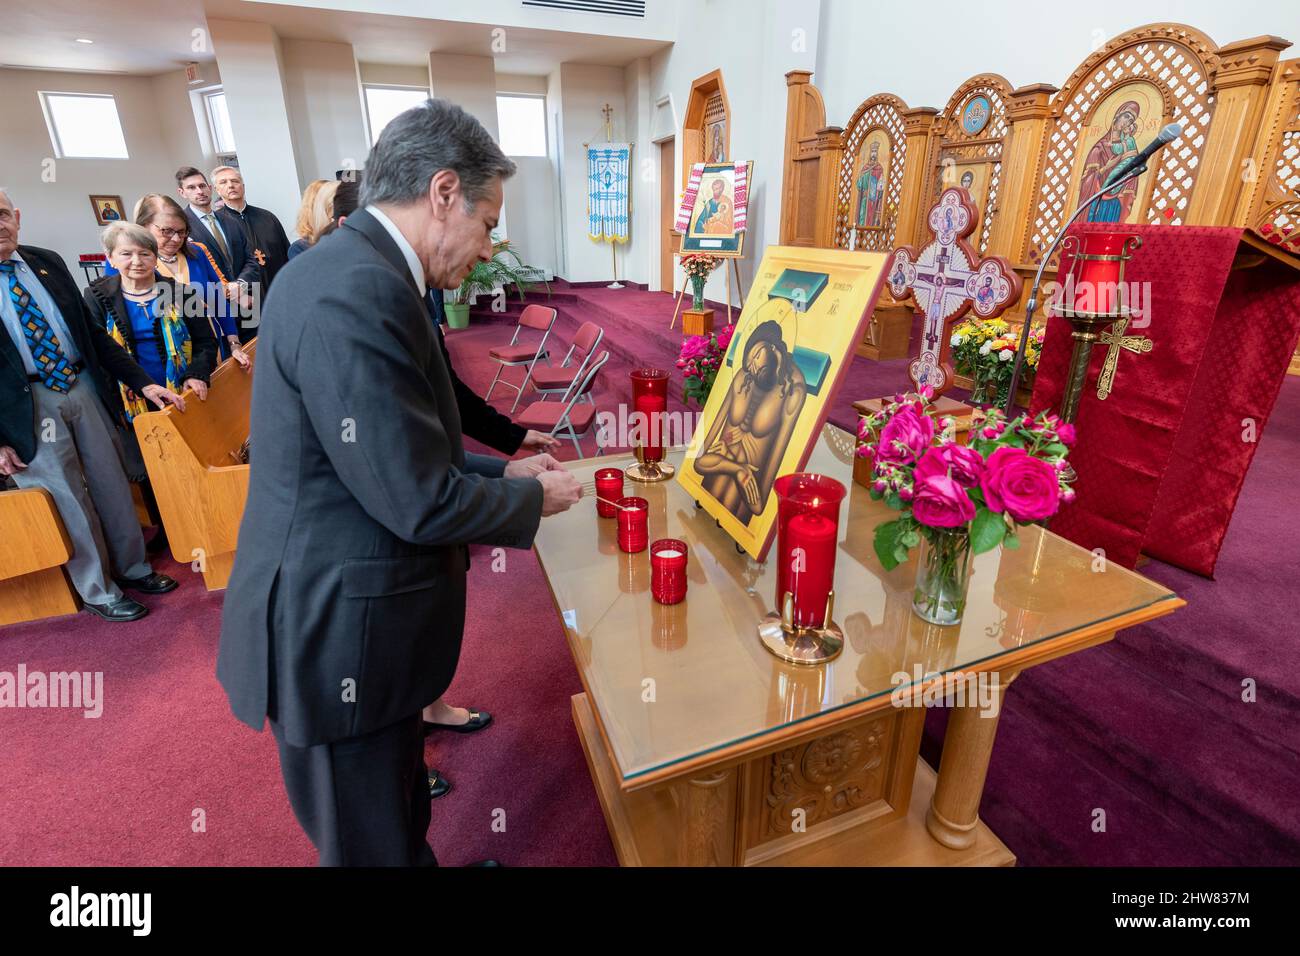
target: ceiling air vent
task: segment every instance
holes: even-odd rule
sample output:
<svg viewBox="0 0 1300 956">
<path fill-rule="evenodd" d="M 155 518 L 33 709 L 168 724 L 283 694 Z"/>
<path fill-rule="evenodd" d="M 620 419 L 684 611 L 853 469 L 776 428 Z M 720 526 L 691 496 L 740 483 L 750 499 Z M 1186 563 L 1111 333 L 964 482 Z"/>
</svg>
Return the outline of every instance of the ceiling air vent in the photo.
<svg viewBox="0 0 1300 956">
<path fill-rule="evenodd" d="M 594 13 L 626 17 L 645 18 L 645 0 L 522 0 L 522 5 L 527 6 L 587 13 Z"/>
</svg>

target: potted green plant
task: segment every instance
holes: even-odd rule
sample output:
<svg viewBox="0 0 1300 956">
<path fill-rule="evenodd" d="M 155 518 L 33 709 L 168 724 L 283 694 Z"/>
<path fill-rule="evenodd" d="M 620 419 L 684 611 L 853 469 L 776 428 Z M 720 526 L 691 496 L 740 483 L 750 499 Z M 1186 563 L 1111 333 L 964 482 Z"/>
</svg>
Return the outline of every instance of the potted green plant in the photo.
<svg viewBox="0 0 1300 956">
<path fill-rule="evenodd" d="M 460 286 L 444 304 L 449 329 L 463 329 L 467 327 L 471 299 L 480 294 L 490 294 L 499 288 L 504 290 L 513 285 L 522 302 L 527 291 L 536 284 L 524 276 L 530 270 L 507 240 L 494 242 L 492 259 L 476 263 Z M 543 281 L 549 293 L 549 285 Z"/>
</svg>

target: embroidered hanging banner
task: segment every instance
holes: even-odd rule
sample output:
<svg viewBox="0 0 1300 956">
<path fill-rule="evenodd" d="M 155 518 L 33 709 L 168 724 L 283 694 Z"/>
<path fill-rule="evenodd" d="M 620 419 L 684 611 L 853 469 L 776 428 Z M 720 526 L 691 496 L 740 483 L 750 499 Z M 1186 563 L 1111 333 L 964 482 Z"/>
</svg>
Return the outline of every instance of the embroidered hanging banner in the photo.
<svg viewBox="0 0 1300 956">
<path fill-rule="evenodd" d="M 626 143 L 609 143 L 588 146 L 588 233 L 593 240 L 626 243 L 630 237 L 629 171 L 631 145 Z"/>
<path fill-rule="evenodd" d="M 693 166 L 680 204 L 675 223 L 675 230 L 684 233 L 688 229 L 704 170 L 704 164 L 700 163 Z"/>
</svg>

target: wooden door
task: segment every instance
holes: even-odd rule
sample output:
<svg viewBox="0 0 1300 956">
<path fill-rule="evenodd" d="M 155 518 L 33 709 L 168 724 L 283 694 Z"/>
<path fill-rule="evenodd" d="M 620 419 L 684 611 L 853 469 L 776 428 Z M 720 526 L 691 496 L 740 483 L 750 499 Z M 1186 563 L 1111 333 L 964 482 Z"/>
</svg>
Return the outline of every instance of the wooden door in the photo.
<svg viewBox="0 0 1300 956">
<path fill-rule="evenodd" d="M 660 189 L 661 218 L 660 231 L 660 291 L 675 292 L 674 254 L 678 245 L 678 236 L 673 229 L 676 213 L 676 198 L 674 188 L 674 139 L 669 139 L 659 144 L 659 166 L 658 173 Z"/>
</svg>

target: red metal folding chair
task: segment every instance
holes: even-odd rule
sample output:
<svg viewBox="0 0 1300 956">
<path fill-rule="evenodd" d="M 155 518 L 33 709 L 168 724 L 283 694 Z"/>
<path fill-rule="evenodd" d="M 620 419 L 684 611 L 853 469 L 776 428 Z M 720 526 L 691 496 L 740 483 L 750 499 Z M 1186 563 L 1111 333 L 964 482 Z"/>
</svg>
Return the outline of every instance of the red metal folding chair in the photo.
<svg viewBox="0 0 1300 956">
<path fill-rule="evenodd" d="M 609 351 L 604 351 L 592 364 L 584 376 L 573 384 L 560 402 L 551 403 L 541 399 L 530 404 L 525 410 L 514 417 L 516 423 L 526 428 L 544 432 L 550 435 L 563 438 L 567 437 L 573 442 L 580 458 L 584 455 L 580 439 L 588 434 L 597 415 L 596 403 L 579 404 L 580 400 L 589 393 L 601 368 L 609 358 Z M 596 456 L 604 452 L 598 440 Z"/>
<path fill-rule="evenodd" d="M 485 398 L 489 399 L 497 383 L 516 390 L 517 396 L 511 409 L 513 413 L 521 398 L 524 390 L 530 383 L 534 368 L 539 360 L 545 358 L 549 361 L 546 343 L 557 316 L 556 309 L 530 303 L 522 312 L 513 337 L 508 345 L 489 348 L 489 357 L 499 363 L 499 367 Z M 525 376 L 519 385 L 501 379 L 505 367 L 526 367 Z M 519 341 L 521 333 L 525 328 L 542 332 L 541 340 L 535 345 Z"/>
<path fill-rule="evenodd" d="M 603 337 L 604 329 L 589 320 L 580 327 L 561 366 L 544 366 L 533 369 L 531 383 L 544 400 L 551 394 L 565 395 L 575 381 L 581 379 Z M 571 364 L 576 351 L 582 358 L 581 364 Z M 590 390 L 584 396 L 588 402 L 593 401 Z"/>
</svg>

